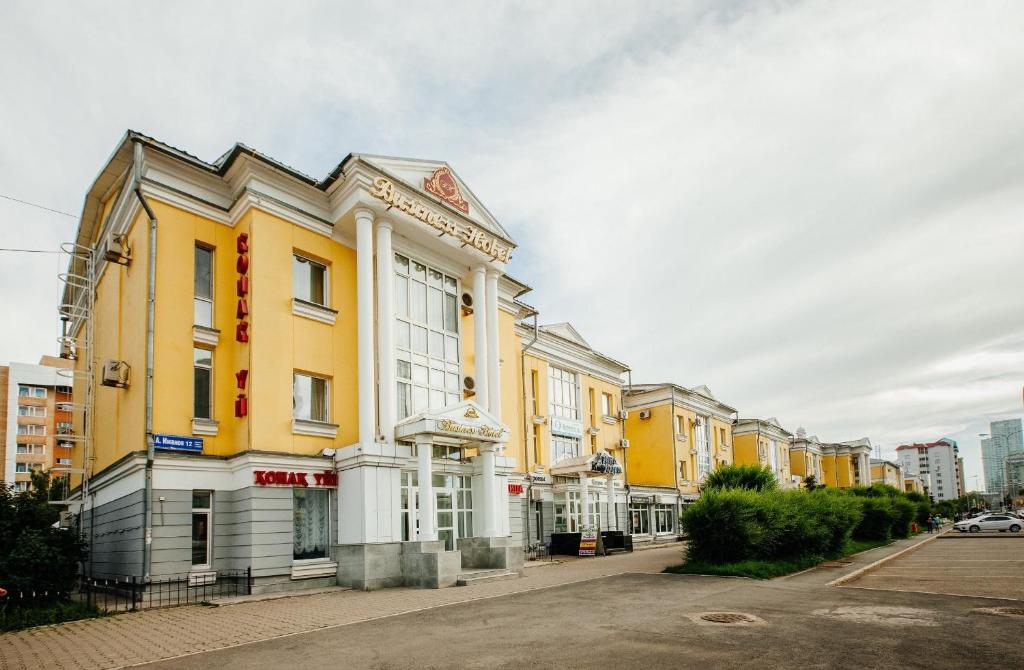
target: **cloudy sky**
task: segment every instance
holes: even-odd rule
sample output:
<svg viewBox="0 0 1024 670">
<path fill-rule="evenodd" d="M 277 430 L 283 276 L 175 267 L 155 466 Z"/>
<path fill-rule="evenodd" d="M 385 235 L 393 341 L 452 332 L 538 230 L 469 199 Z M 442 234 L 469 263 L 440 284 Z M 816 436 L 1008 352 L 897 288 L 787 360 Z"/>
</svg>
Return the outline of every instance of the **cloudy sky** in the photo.
<svg viewBox="0 0 1024 670">
<path fill-rule="evenodd" d="M 964 449 L 969 488 L 981 471 L 977 436 L 992 418 L 1021 416 L 1024 341 L 1024 4 L 1018 2 L 696 3 L 467 3 L 418 1 L 361 7 L 337 3 L 5 3 L 0 22 L 0 194 L 77 215 L 86 189 L 126 128 L 139 130 L 211 161 L 238 140 L 318 177 L 351 151 L 448 160 L 521 244 L 511 272 L 536 288 L 526 299 L 541 309 L 544 322 L 572 321 L 596 348 L 633 366 L 633 380 L 705 384 L 745 416 L 772 416 L 830 441 L 868 436 L 888 454 L 900 442 L 954 436 Z M 0 360 L 33 361 L 56 346 L 57 256 L 0 252 Z M 52 249 L 73 235 L 76 219 L 0 199 L 0 247 Z"/>
</svg>

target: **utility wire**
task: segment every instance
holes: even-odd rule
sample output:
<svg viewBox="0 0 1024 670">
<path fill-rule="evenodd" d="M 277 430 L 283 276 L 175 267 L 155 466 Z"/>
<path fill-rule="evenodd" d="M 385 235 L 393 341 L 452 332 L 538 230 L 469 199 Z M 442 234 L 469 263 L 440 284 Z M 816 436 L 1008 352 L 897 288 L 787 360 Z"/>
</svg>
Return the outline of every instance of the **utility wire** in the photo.
<svg viewBox="0 0 1024 670">
<path fill-rule="evenodd" d="M 77 219 L 77 216 L 69 213 L 27 201 L 22 200 L 4 194 L 0 194 L 0 197 L 11 201 L 45 210 L 54 213 Z"/>
</svg>

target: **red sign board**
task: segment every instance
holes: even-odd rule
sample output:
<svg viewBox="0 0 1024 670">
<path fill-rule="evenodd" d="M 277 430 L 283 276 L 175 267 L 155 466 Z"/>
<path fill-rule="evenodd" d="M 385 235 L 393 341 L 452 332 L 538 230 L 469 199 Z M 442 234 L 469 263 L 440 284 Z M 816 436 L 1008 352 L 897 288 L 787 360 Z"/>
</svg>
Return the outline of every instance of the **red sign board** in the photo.
<svg viewBox="0 0 1024 670">
<path fill-rule="evenodd" d="M 240 233 L 236 239 L 236 250 L 237 254 L 236 269 L 239 275 L 236 285 L 237 302 L 236 309 L 236 341 L 243 343 L 249 343 L 249 323 L 246 319 L 250 316 L 247 297 L 249 293 L 249 237 L 247 233 Z M 238 393 L 235 402 L 235 417 L 240 418 L 246 417 L 249 411 L 246 385 L 248 378 L 248 370 L 242 369 L 235 373 Z"/>
<path fill-rule="evenodd" d="M 254 483 L 259 486 L 265 486 L 338 487 L 338 475 L 330 469 L 322 472 L 311 473 L 295 471 L 254 471 Z"/>
<path fill-rule="evenodd" d="M 523 484 L 519 483 L 508 483 L 508 490 L 509 494 L 514 495 L 522 495 L 524 490 Z"/>
</svg>

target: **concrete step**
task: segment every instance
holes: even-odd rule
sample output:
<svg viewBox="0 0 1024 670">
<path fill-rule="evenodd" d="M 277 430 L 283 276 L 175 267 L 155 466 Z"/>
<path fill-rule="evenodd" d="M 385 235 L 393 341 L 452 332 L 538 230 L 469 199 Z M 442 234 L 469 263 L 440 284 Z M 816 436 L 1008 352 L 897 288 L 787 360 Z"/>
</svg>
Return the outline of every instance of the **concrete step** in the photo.
<svg viewBox="0 0 1024 670">
<path fill-rule="evenodd" d="M 473 569 L 471 570 L 463 570 L 460 574 L 456 582 L 456 586 L 469 586 L 475 584 L 501 580 L 518 578 L 519 575 L 506 569 Z"/>
</svg>

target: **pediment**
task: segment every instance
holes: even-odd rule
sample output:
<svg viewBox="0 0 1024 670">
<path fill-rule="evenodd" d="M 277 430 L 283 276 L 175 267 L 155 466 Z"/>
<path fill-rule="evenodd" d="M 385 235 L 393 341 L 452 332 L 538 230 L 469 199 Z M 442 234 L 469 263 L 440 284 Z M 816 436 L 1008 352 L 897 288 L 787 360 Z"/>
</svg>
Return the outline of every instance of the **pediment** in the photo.
<svg viewBox="0 0 1024 670">
<path fill-rule="evenodd" d="M 544 332 L 552 334 L 577 344 L 588 349 L 592 349 L 589 344 L 575 328 L 567 322 L 553 324 L 543 325 L 539 328 Z"/>
<path fill-rule="evenodd" d="M 461 178 L 446 162 L 362 154 L 357 154 L 358 158 L 412 188 L 425 198 L 444 204 L 470 219 L 486 231 L 515 245 L 511 237 Z"/>
<path fill-rule="evenodd" d="M 700 385 L 691 389 L 692 391 L 709 399 L 717 400 L 713 394 L 708 386 L 704 385 Z"/>
<path fill-rule="evenodd" d="M 429 409 L 419 414 L 406 418 L 395 426 L 395 439 L 407 439 L 425 435 L 466 444 L 485 442 L 490 443 L 504 443 L 508 441 L 509 429 L 496 417 L 472 400 L 466 400 L 456 404 L 435 410 Z"/>
</svg>

